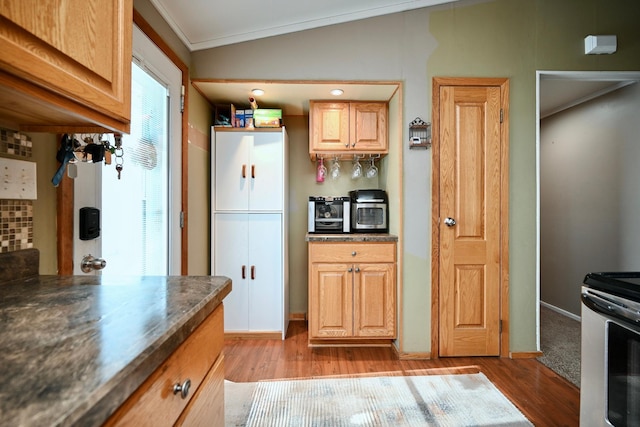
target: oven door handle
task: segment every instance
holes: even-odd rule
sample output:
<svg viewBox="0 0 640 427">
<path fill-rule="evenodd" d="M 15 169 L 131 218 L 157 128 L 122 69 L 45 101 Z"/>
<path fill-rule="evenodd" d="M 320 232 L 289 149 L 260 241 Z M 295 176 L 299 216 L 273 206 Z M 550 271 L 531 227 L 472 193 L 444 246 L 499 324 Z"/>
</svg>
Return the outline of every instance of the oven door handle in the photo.
<svg viewBox="0 0 640 427">
<path fill-rule="evenodd" d="M 640 326 L 640 313 L 634 310 L 629 308 L 621 303 L 598 296 L 586 291 L 581 294 L 581 300 L 587 307 L 594 311 L 605 314 L 620 320 L 630 323 L 636 327 Z"/>
</svg>

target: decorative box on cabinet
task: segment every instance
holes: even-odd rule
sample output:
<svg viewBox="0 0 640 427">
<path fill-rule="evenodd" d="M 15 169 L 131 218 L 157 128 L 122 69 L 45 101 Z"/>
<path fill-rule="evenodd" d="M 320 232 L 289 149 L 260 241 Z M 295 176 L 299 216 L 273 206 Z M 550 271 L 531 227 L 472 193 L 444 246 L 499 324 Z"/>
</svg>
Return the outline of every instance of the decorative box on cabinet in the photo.
<svg viewBox="0 0 640 427">
<path fill-rule="evenodd" d="M 386 102 L 344 102 L 310 101 L 310 143 L 309 150 L 312 157 L 322 154 L 342 154 L 348 157 L 354 154 L 388 154 L 387 122 L 388 106 Z"/>
<path fill-rule="evenodd" d="M 214 311 L 176 350 L 129 398 L 107 421 L 102 427 L 142 425 L 163 425 L 188 426 L 193 425 L 224 426 L 224 364 L 222 350 L 224 343 L 223 326 L 224 308 L 220 304 Z M 183 391 L 176 392 L 174 386 L 182 387 Z"/>
<path fill-rule="evenodd" d="M 369 242 L 365 243 L 347 242 L 332 243 L 316 242 L 309 242 L 309 345 L 333 345 L 340 344 L 363 345 L 388 345 L 396 336 L 396 242 Z"/>
<path fill-rule="evenodd" d="M 267 338 L 285 338 L 289 319 L 287 235 L 287 147 L 288 139 L 285 128 L 252 131 L 229 128 L 212 128 L 212 189 L 213 193 L 212 244 L 212 274 L 230 277 L 234 286 L 225 300 L 225 333 L 227 337 L 244 336 L 248 335 Z"/>
<path fill-rule="evenodd" d="M 73 127 L 88 130 L 97 127 L 124 132 L 129 132 L 133 10 L 133 0 L 61 0 L 57 2 L 38 2 L 37 8 L 32 1 L 11 0 L 0 2 L 0 97 L 10 102 L 4 104 L 2 118 L 17 123 L 23 131 L 57 131 Z"/>
</svg>

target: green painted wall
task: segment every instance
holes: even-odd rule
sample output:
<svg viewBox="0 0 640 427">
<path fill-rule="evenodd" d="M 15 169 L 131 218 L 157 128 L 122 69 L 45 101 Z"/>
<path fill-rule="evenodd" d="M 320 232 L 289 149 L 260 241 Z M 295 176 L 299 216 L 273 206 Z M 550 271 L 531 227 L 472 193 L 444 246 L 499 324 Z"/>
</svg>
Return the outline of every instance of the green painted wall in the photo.
<svg viewBox="0 0 640 427">
<path fill-rule="evenodd" d="M 447 76 L 509 77 L 511 90 L 510 107 L 510 272 L 511 351 L 526 351 L 535 349 L 536 249 L 536 70 L 640 70 L 640 2 L 625 0 L 549 0 L 527 1 L 500 0 L 463 7 L 452 7 L 430 13 L 429 26 L 438 46 L 427 61 L 428 77 Z M 618 51 L 612 55 L 584 55 L 584 37 L 590 34 L 616 34 L 618 38 Z"/>
</svg>

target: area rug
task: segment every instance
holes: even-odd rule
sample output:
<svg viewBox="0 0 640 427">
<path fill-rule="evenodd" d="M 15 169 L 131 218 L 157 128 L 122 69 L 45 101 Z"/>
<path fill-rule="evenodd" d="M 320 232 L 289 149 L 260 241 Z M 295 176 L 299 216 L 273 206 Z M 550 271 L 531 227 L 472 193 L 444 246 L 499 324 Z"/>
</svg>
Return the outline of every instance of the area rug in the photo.
<svg viewBox="0 0 640 427">
<path fill-rule="evenodd" d="M 238 399 L 246 402 L 230 402 L 226 407 L 226 426 L 264 427 L 269 426 L 323 426 L 332 427 L 365 426 L 533 426 L 518 409 L 481 373 L 458 375 L 398 376 L 387 377 L 337 378 L 282 381 L 265 381 L 243 384 L 226 382 L 225 393 L 227 399 Z M 245 401 L 250 390 L 252 394 L 249 402 Z"/>
</svg>

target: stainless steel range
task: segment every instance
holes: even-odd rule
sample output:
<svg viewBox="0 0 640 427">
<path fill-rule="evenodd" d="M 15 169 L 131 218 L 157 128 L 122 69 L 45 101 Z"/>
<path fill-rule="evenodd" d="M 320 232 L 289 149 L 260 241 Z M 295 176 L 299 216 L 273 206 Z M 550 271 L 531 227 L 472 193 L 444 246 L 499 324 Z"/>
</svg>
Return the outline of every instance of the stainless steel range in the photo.
<svg viewBox="0 0 640 427">
<path fill-rule="evenodd" d="M 581 351 L 581 381 L 580 426 L 584 427 L 597 426 L 640 426 L 640 272 L 621 273 L 590 273 L 585 278 L 581 296 L 582 306 L 581 332 L 582 336 Z"/>
</svg>

